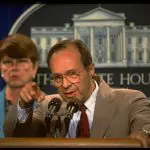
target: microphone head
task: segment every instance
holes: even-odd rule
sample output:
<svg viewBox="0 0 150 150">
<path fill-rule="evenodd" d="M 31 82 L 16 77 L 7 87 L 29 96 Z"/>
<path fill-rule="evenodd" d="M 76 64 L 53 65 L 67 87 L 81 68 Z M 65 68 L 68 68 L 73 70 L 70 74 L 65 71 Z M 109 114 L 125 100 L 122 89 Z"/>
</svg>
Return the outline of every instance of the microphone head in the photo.
<svg viewBox="0 0 150 150">
<path fill-rule="evenodd" d="M 56 108 L 55 112 L 56 110 L 56 112 L 60 109 L 62 102 L 59 98 L 55 98 L 51 99 L 51 100 L 48 105 L 48 108 L 49 110 L 50 106 L 55 106 Z"/>
<path fill-rule="evenodd" d="M 69 109 L 69 107 L 74 107 L 74 109 L 73 113 L 75 113 L 79 110 L 79 106 L 77 102 L 73 101 L 71 103 L 70 101 L 67 105 L 67 109 Z"/>
</svg>

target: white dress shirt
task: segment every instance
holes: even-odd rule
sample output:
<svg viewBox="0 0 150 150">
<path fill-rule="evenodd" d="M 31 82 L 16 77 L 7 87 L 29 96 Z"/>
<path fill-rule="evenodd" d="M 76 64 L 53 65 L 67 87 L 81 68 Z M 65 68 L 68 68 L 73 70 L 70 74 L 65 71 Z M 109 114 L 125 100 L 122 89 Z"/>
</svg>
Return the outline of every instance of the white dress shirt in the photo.
<svg viewBox="0 0 150 150">
<path fill-rule="evenodd" d="M 93 120 L 94 112 L 95 105 L 97 93 L 98 93 L 98 87 L 99 89 L 97 82 L 95 82 L 96 86 L 96 87 L 92 94 L 86 102 L 84 103 L 87 108 L 86 111 L 88 118 L 89 124 L 89 128 L 91 128 Z M 68 138 L 75 138 L 76 136 L 76 130 L 78 122 L 80 119 L 81 111 L 76 111 L 78 112 L 74 113 L 73 117 L 70 122 L 69 129 L 69 130 L 66 136 Z"/>
</svg>

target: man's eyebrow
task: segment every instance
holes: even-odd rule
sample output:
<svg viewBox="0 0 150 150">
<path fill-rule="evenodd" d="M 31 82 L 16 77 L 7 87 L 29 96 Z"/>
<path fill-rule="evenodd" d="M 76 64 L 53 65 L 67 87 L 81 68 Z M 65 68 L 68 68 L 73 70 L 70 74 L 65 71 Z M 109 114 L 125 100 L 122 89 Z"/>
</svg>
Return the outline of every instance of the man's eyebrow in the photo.
<svg viewBox="0 0 150 150">
<path fill-rule="evenodd" d="M 64 74 L 65 74 L 72 71 L 78 71 L 75 69 L 69 69 L 71 70 L 67 70 Z M 63 75 L 60 73 L 54 73 L 51 75 Z"/>
<path fill-rule="evenodd" d="M 71 70 L 67 70 L 66 72 L 75 71 L 77 70 L 75 69 L 69 69 Z"/>
</svg>

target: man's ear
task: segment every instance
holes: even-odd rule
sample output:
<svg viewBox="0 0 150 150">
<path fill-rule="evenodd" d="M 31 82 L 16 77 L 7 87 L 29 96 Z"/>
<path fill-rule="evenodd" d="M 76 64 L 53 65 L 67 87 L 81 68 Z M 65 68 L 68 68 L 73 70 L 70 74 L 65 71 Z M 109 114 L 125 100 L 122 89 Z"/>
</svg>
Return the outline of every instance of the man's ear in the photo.
<svg viewBox="0 0 150 150">
<path fill-rule="evenodd" d="M 95 69 L 94 64 L 90 64 L 88 68 L 89 68 L 89 72 L 91 77 L 93 77 L 95 73 Z"/>
</svg>

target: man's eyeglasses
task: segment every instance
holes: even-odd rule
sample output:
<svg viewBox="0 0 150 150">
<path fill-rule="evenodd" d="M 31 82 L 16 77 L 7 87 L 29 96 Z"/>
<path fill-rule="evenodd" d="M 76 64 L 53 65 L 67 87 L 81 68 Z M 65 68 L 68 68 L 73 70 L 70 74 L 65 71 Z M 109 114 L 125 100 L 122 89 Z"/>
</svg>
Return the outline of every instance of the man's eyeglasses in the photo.
<svg viewBox="0 0 150 150">
<path fill-rule="evenodd" d="M 59 74 L 55 73 L 57 74 L 52 74 L 50 77 L 51 83 L 52 85 L 58 88 L 58 87 L 62 86 L 64 76 L 69 82 L 70 82 L 74 84 L 80 82 L 80 79 L 81 73 L 84 68 L 83 67 L 81 71 L 81 69 L 79 70 L 69 70 L 64 74 Z"/>
</svg>

